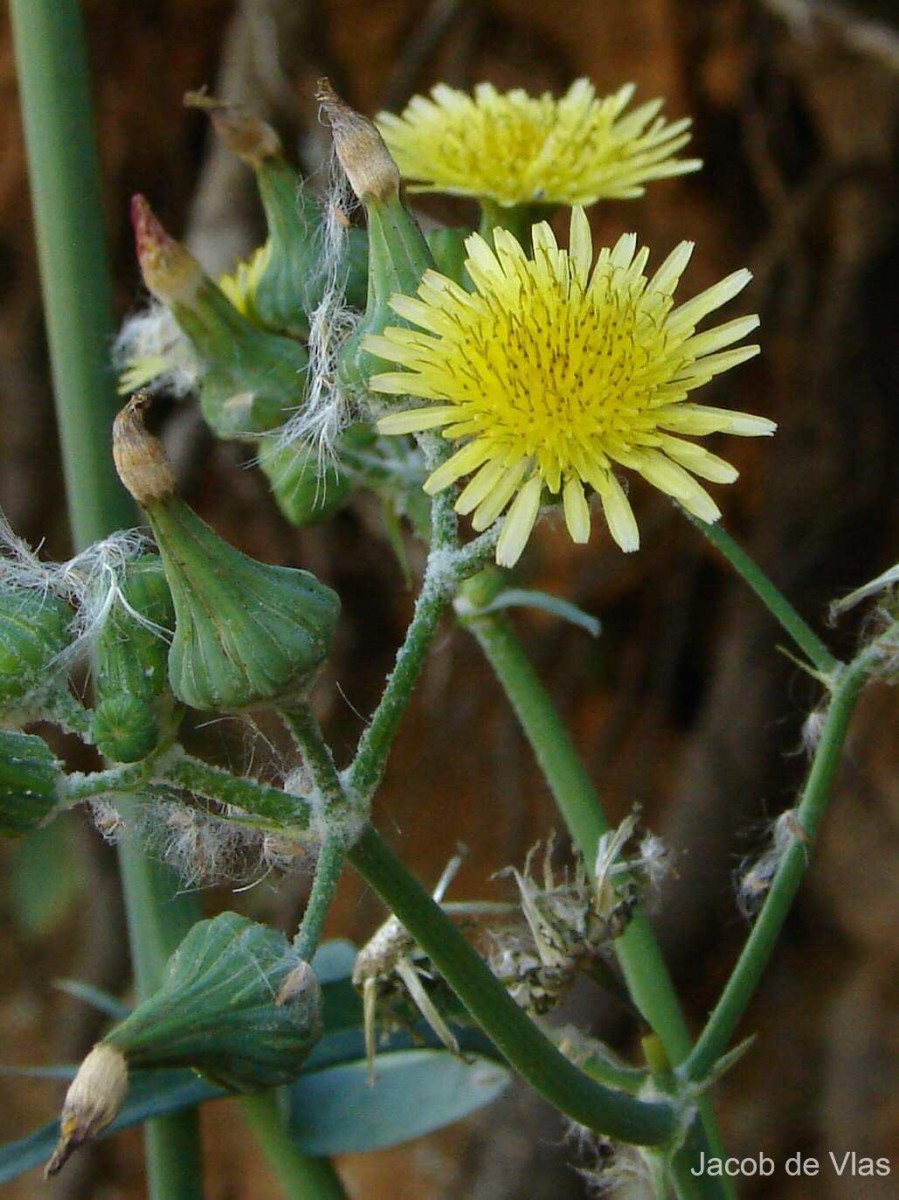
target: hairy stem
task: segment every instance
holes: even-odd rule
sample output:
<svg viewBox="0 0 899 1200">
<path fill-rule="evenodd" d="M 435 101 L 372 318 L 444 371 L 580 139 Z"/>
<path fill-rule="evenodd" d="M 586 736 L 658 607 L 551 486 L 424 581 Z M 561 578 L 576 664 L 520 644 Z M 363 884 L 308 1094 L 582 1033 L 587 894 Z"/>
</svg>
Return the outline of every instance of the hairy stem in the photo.
<svg viewBox="0 0 899 1200">
<path fill-rule="evenodd" d="M 779 866 L 769 892 L 732 974 L 700 1037 L 681 1070 L 686 1079 L 697 1082 L 706 1079 L 726 1050 L 768 963 L 796 893 L 810 862 L 812 845 L 829 802 L 832 782 L 839 764 L 851 716 L 863 685 L 880 652 L 875 644 L 861 653 L 840 675 L 835 687 L 822 734 L 800 802 L 794 814 L 795 828 L 790 845 Z"/>
<path fill-rule="evenodd" d="M 338 883 L 341 876 L 346 854 L 342 841 L 336 836 L 325 841 L 319 854 L 311 891 L 299 929 L 294 939 L 294 947 L 301 959 L 311 962 L 321 939 L 324 923 L 335 895 Z"/>
</svg>

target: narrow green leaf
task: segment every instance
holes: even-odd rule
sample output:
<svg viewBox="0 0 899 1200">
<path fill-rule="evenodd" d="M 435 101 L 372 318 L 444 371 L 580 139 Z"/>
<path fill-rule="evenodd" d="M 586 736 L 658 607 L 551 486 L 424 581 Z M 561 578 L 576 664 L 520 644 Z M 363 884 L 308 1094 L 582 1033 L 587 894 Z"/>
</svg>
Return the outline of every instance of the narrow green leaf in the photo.
<svg viewBox="0 0 899 1200">
<path fill-rule="evenodd" d="M 598 637 L 601 629 L 600 621 L 574 604 L 554 595 L 538 590 L 508 588 L 502 591 L 479 611 L 487 613 L 513 607 L 527 607 L 540 610 L 583 629 L 593 637 Z"/>
</svg>

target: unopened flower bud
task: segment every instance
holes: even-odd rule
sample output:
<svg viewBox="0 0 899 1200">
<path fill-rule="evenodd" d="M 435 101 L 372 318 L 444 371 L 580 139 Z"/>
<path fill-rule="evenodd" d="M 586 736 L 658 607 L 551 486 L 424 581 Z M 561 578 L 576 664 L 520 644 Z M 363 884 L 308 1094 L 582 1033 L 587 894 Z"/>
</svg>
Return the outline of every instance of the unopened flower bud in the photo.
<svg viewBox="0 0 899 1200">
<path fill-rule="evenodd" d="M 139 465 L 130 462 L 131 474 L 121 479 L 145 510 L 154 533 L 174 604 L 177 625 L 168 656 L 169 683 L 176 698 L 200 710 L 230 711 L 284 702 L 302 695 L 327 654 L 339 611 L 339 597 L 306 571 L 259 563 L 231 547 L 176 496 L 148 497 L 132 487 L 129 479 L 140 478 Z M 125 428 L 133 444 L 139 443 L 134 426 L 142 425 L 144 403 L 140 398 L 129 405 L 116 421 L 115 438 Z M 157 442 L 144 428 L 139 440 L 146 444 Z"/>
<path fill-rule="evenodd" d="M 0 704 L 7 708 L 25 706 L 56 684 L 64 671 L 60 656 L 72 641 L 71 625 L 73 614 L 63 601 L 45 591 L 0 584 Z"/>
<path fill-rule="evenodd" d="M 167 662 L 169 641 L 175 626 L 174 609 L 161 558 L 148 553 L 127 565 L 97 640 L 95 656 L 95 704 L 92 723 L 93 740 L 103 754 L 116 762 L 135 762 L 150 754 L 165 736 L 172 734 L 177 723 L 176 707 L 168 690 Z"/>
<path fill-rule="evenodd" d="M 59 802 L 59 783 L 62 777 L 61 766 L 50 748 L 40 737 L 12 731 L 0 731 L 0 837 L 21 837 L 31 832 L 46 822 L 54 812 Z"/>
<path fill-rule="evenodd" d="M 186 248 L 168 235 L 142 196 L 135 196 L 131 204 L 138 256 L 146 287 L 169 308 L 177 324 L 190 340 L 204 368 L 198 384 L 204 418 L 219 437 L 238 437 L 266 431 L 282 423 L 288 410 L 296 407 L 302 397 L 309 357 L 300 342 L 259 328 L 242 315 Z"/>
<path fill-rule="evenodd" d="M 327 80 L 319 82 L 317 97 L 332 128 L 336 153 L 353 189 L 365 206 L 368 228 L 369 251 L 368 294 L 364 318 L 352 336 L 345 342 L 340 355 L 340 377 L 348 387 L 365 387 L 372 372 L 379 368 L 378 363 L 364 348 L 364 338 L 370 334 L 380 334 L 386 326 L 405 323 L 388 307 L 391 297 L 399 293 L 414 295 L 425 270 L 434 266 L 434 261 L 421 229 L 401 200 L 399 173 L 375 126 L 340 100 Z"/>
<path fill-rule="evenodd" d="M 45 1169 L 45 1177 L 49 1178 L 58 1173 L 75 1150 L 98 1135 L 111 1124 L 122 1108 L 128 1087 L 128 1067 L 124 1056 L 120 1050 L 104 1043 L 97 1044 L 82 1063 L 65 1097 L 60 1120 L 60 1137 L 56 1148 Z"/>
<path fill-rule="evenodd" d="M 321 989 L 311 965 L 299 960 L 282 934 L 230 911 L 195 925 L 169 960 L 161 987 L 106 1036 L 103 1044 L 121 1051 L 131 1069 L 188 1066 L 227 1090 L 254 1091 L 283 1085 L 296 1077 L 321 1032 Z"/>
<path fill-rule="evenodd" d="M 241 107 L 224 103 L 204 94 L 188 93 L 184 103 L 208 110 L 214 129 L 223 144 L 254 170 L 268 229 L 267 243 L 249 263 L 242 279 L 247 316 L 268 328 L 297 337 L 309 337 L 309 315 L 320 301 L 325 277 L 319 261 L 322 219 L 321 209 L 296 170 L 284 159 L 280 139 L 273 128 Z"/>
</svg>

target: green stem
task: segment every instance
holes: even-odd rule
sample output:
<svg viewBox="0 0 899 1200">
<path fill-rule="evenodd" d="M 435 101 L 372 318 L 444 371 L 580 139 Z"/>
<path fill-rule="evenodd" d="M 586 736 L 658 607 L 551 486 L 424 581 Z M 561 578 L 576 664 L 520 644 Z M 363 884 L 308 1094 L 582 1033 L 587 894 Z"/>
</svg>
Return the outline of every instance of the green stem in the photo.
<svg viewBox="0 0 899 1200">
<path fill-rule="evenodd" d="M 287 1200 L 347 1200 L 347 1195 L 334 1168 L 328 1159 L 310 1157 L 301 1153 L 285 1128 L 275 1095 L 271 1092 L 242 1097 L 241 1104 L 245 1115 L 266 1155 Z"/>
<path fill-rule="evenodd" d="M 116 404 L 108 352 L 114 322 L 103 227 L 99 164 L 93 135 L 88 68 L 78 0 L 12 0 L 10 5 L 49 347 L 59 421 L 70 518 L 78 549 L 118 527 L 135 524 L 135 511 L 112 470 L 109 448 Z"/>
<path fill-rule="evenodd" d="M 538 206 L 525 204 L 509 206 L 502 206 L 487 198 L 480 198 L 481 213 L 478 234 L 493 246 L 493 231 L 498 227 L 509 231 L 529 254 L 531 248 L 531 226 L 541 219 Z"/>
<path fill-rule="evenodd" d="M 709 524 L 687 514 L 690 520 L 719 551 L 753 591 L 823 676 L 832 676 L 842 665 L 750 556 L 735 541 L 719 523 Z"/>
<path fill-rule="evenodd" d="M 111 426 L 117 403 L 107 356 L 114 325 L 103 225 L 99 165 L 93 136 L 87 58 L 78 0 L 11 0 L 10 7 L 55 397 L 70 516 L 76 548 L 81 549 L 115 529 L 135 524 L 135 510 L 116 477 L 109 450 Z M 125 840 L 119 852 L 135 971 L 141 994 L 155 988 L 164 951 L 175 947 L 200 912 L 194 896 L 177 896 L 174 878 L 148 863 L 137 846 Z M 148 1124 L 148 1167 L 152 1200 L 198 1200 L 202 1195 L 196 1115 L 189 1112 Z"/>
<path fill-rule="evenodd" d="M 311 962 L 320 941 L 326 917 L 334 898 L 345 860 L 346 852 L 341 840 L 336 836 L 325 841 L 319 854 L 310 896 L 297 934 L 294 939 L 294 947 L 301 959 Z"/>
<path fill-rule="evenodd" d="M 513 1067 L 552 1104 L 591 1129 L 639 1145 L 663 1145 L 675 1135 L 677 1120 L 674 1108 L 666 1102 L 643 1101 L 607 1088 L 591 1079 L 560 1054 L 532 1020 L 517 1005 L 441 909 L 387 847 L 376 832 L 369 827 L 348 854 L 350 861 L 425 951 L 473 1017 Z"/>
<path fill-rule="evenodd" d="M 368 801 L 381 780 L 391 746 L 409 703 L 457 576 L 444 560 L 442 552 L 455 549 L 455 521 L 450 493 L 444 491 L 435 498 L 432 507 L 432 541 L 428 564 L 411 622 L 376 710 L 358 745 L 354 760 L 347 774 L 348 792 L 364 801 Z"/>
<path fill-rule="evenodd" d="M 306 799 L 249 777 L 236 777 L 226 770 L 212 765 L 185 753 L 176 747 L 153 768 L 153 780 L 174 784 L 200 796 L 236 806 L 275 829 L 282 830 L 285 836 L 301 840 L 308 830 L 310 819 L 310 804 Z"/>
<path fill-rule="evenodd" d="M 459 613 L 460 620 L 474 634 L 510 700 L 550 788 L 573 841 L 588 865 L 595 861 L 599 839 L 610 828 L 592 782 L 582 764 L 568 732 L 503 613 L 474 613 L 463 609 Z M 689 1032 L 661 952 L 645 917 L 637 910 L 624 933 L 614 944 L 631 998 L 661 1042 L 672 1065 L 683 1061 L 691 1049 Z M 715 1156 L 723 1156 L 723 1149 L 711 1106 L 703 1100 L 700 1113 L 707 1140 L 697 1143 L 691 1135 L 675 1159 L 672 1170 L 692 1179 L 684 1160 L 695 1161 L 697 1144 Z M 701 1177 L 704 1196 L 734 1195 L 729 1181 Z"/>
<path fill-rule="evenodd" d="M 768 895 L 730 978 L 696 1045 L 681 1070 L 683 1077 L 694 1082 L 705 1080 L 725 1052 L 768 963 L 792 902 L 810 862 L 811 846 L 829 802 L 831 785 L 839 763 L 851 715 L 862 687 L 879 652 L 876 643 L 861 654 L 841 672 L 834 690 L 826 721 L 799 806 L 795 811 L 795 827 L 790 844 L 780 864 Z"/>
<path fill-rule="evenodd" d="M 310 706 L 304 703 L 280 708 L 280 715 L 290 732 L 308 770 L 316 790 L 322 802 L 324 815 L 338 818 L 347 808 L 347 798 L 330 750 L 323 737 L 316 718 Z"/>
</svg>

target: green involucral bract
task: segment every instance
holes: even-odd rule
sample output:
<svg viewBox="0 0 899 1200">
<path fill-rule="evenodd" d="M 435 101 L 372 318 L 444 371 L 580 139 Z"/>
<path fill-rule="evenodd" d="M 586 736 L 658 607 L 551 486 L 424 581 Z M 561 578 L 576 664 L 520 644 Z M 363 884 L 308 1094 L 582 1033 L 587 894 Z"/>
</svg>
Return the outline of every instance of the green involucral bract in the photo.
<svg viewBox="0 0 899 1200">
<path fill-rule="evenodd" d="M 280 1086 L 295 1078 L 321 1032 L 321 991 L 313 969 L 296 955 L 283 935 L 232 912 L 195 924 L 169 960 L 161 987 L 103 1039 L 103 1044 L 114 1046 L 123 1053 L 130 1069 L 185 1066 L 193 1068 L 214 1083 L 231 1090 L 251 1091 Z"/>
<path fill-rule="evenodd" d="M 358 327 L 344 345 L 340 355 L 339 373 L 343 382 L 350 387 L 365 387 L 372 372 L 381 369 L 380 361 L 361 348 L 362 338 L 368 334 L 380 334 L 387 325 L 405 325 L 389 306 L 390 297 L 400 293 L 414 296 L 425 270 L 434 266 L 434 260 L 421 229 L 400 198 L 378 199 L 363 196 L 367 216 L 369 261 L 367 302 L 364 316 Z"/>
<path fill-rule="evenodd" d="M 176 627 L 168 658 L 170 687 L 179 700 L 199 710 L 229 711 L 279 703 L 301 696 L 328 652 L 339 612 L 339 597 L 307 571 L 259 563 L 230 546 L 182 502 L 172 497 L 146 506 L 174 602 Z"/>
<path fill-rule="evenodd" d="M 171 307 L 173 316 L 192 342 L 206 369 L 198 382 L 203 417 L 217 436 L 223 438 L 245 437 L 275 428 L 300 404 L 305 390 L 308 354 L 299 342 L 256 327 L 239 312 L 211 279 L 206 279 L 197 290 L 189 306 L 175 302 Z"/>
<path fill-rule="evenodd" d="M 256 169 L 256 179 L 268 226 L 266 261 L 252 296 L 253 314 L 261 323 L 274 330 L 302 337 L 309 336 L 309 316 L 321 301 L 327 280 L 326 265 L 321 261 L 324 250 L 321 207 L 308 192 L 300 175 L 281 157 L 263 159 Z M 352 306 L 361 307 L 365 302 L 367 274 L 367 242 L 362 230 L 348 230 L 345 301 Z"/>
<path fill-rule="evenodd" d="M 36 829 L 48 819 L 58 804 L 58 783 L 61 777 L 60 765 L 49 746 L 38 736 L 0 730 L 0 835 L 7 837 L 20 837 Z"/>
<path fill-rule="evenodd" d="M 92 722 L 93 740 L 102 753 L 116 762 L 134 762 L 146 757 L 164 740 L 174 734 L 180 714 L 169 691 L 167 666 L 169 645 L 175 626 L 175 611 L 161 559 L 156 555 L 145 555 L 126 567 L 115 598 L 97 641 L 94 676 L 96 701 Z"/>
<path fill-rule="evenodd" d="M 364 483 L 366 476 L 365 466 L 357 466 L 356 456 L 374 445 L 377 439 L 370 426 L 360 423 L 348 427 L 337 439 L 333 455 L 323 461 L 316 446 L 301 442 L 283 446 L 275 440 L 262 440 L 259 445 L 258 464 L 269 481 L 273 496 L 285 517 L 294 525 L 302 526 L 324 520 L 340 509 L 352 489 L 354 476 Z"/>
<path fill-rule="evenodd" d="M 39 591 L 2 585 L 0 589 L 0 704 L 13 708 L 25 703 L 34 695 L 47 693 L 55 680 L 63 675 L 63 665 L 55 662 L 72 640 L 70 626 L 73 614 L 66 604 L 56 597 Z"/>
</svg>

